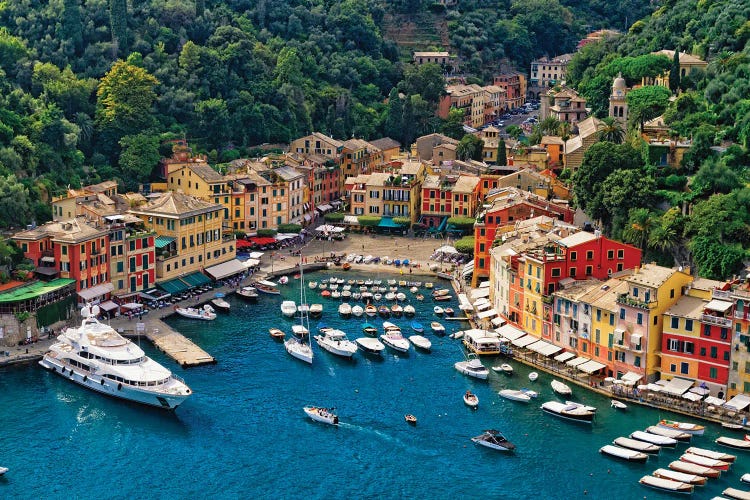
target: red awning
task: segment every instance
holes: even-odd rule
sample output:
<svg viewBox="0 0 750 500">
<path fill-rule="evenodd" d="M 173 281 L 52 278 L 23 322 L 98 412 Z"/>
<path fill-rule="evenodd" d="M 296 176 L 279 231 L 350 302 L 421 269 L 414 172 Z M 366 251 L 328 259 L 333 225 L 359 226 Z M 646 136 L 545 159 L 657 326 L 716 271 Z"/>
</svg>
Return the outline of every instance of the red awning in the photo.
<svg viewBox="0 0 750 500">
<path fill-rule="evenodd" d="M 268 245 L 275 244 L 276 242 L 275 238 L 269 237 L 253 237 L 249 239 L 252 244 L 263 246 Z"/>
<path fill-rule="evenodd" d="M 236 248 L 238 249 L 252 247 L 253 245 L 254 244 L 249 241 L 241 239 L 236 240 Z"/>
</svg>

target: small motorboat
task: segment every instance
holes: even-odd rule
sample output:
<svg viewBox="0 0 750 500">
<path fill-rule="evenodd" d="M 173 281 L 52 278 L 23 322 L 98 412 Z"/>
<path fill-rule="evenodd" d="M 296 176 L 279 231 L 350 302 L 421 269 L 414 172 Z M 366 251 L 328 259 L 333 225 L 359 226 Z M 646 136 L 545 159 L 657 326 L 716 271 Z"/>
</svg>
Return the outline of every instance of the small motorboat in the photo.
<svg viewBox="0 0 750 500">
<path fill-rule="evenodd" d="M 318 303 L 314 304 L 312 304 L 309 309 L 309 311 L 310 317 L 314 318 L 318 318 L 322 315 L 323 309 L 323 305 Z"/>
<path fill-rule="evenodd" d="M 522 388 L 521 391 L 522 392 L 532 398 L 536 398 L 538 397 L 538 393 L 535 391 L 531 390 L 527 388 Z"/>
<path fill-rule="evenodd" d="M 711 450 L 695 447 L 689 447 L 686 451 L 686 453 L 690 453 L 727 462 L 733 462 L 738 458 L 734 455 L 729 454 L 718 451 Z"/>
<path fill-rule="evenodd" d="M 750 500 L 750 492 L 743 490 L 738 489 L 730 487 L 723 490 L 722 493 L 724 496 L 732 499 L 743 500 Z"/>
<path fill-rule="evenodd" d="M 363 325 L 362 329 L 365 334 L 372 337 L 377 336 L 378 331 L 377 327 L 376 327 L 370 323 L 366 322 Z"/>
<path fill-rule="evenodd" d="M 229 312 L 231 308 L 230 304 L 225 299 L 225 294 L 221 293 L 216 293 L 214 297 L 211 301 L 211 303 L 215 309 L 224 312 Z"/>
<path fill-rule="evenodd" d="M 342 266 L 342 269 L 346 271 L 351 269 L 351 267 L 352 267 L 350 262 L 344 262 Z"/>
<path fill-rule="evenodd" d="M 381 355 L 385 348 L 384 344 L 376 338 L 366 337 L 362 337 L 355 339 L 356 344 L 365 352 L 370 354 Z"/>
<path fill-rule="evenodd" d="M 307 406 L 302 409 L 313 421 L 324 423 L 332 425 L 338 425 L 339 421 L 337 415 L 332 412 L 336 409 L 334 408 L 324 408 L 312 406 Z"/>
<path fill-rule="evenodd" d="M 530 372 L 528 376 L 528 379 L 533 382 L 534 380 L 535 382 L 538 378 L 538 373 L 536 372 Z"/>
<path fill-rule="evenodd" d="M 328 283 L 324 281 L 320 283 L 318 289 L 322 291 L 327 289 L 328 287 Z"/>
<path fill-rule="evenodd" d="M 387 346 L 399 352 L 405 353 L 409 351 L 410 345 L 409 341 L 403 337 L 400 330 L 397 328 L 387 328 L 384 334 L 380 336 L 380 341 Z"/>
<path fill-rule="evenodd" d="M 255 287 L 251 286 L 246 286 L 239 289 L 236 293 L 236 295 L 241 298 L 248 301 L 256 301 L 259 296 L 257 291 Z"/>
<path fill-rule="evenodd" d="M 330 297 L 332 296 L 332 292 L 330 291 L 331 290 L 325 289 L 321 291 L 321 297 Z"/>
<path fill-rule="evenodd" d="M 444 307 L 444 313 L 446 317 L 452 317 L 456 314 L 455 313 L 454 309 L 450 307 L 446 307 L 445 309 Z"/>
<path fill-rule="evenodd" d="M 692 435 L 687 433 L 671 429 L 654 426 L 649 426 L 646 430 L 648 433 L 671 438 L 680 441 L 690 441 Z"/>
<path fill-rule="evenodd" d="M 466 361 L 455 362 L 454 368 L 461 373 L 478 379 L 484 380 L 488 379 L 489 371 L 474 354 L 470 354 Z"/>
<path fill-rule="evenodd" d="M 210 305 L 206 304 L 202 308 L 198 308 L 186 307 L 186 308 L 175 306 L 174 310 L 178 314 L 184 317 L 191 319 L 208 320 L 212 320 L 216 319 L 216 315 L 213 309 Z"/>
<path fill-rule="evenodd" d="M 736 431 L 740 431 L 744 430 L 744 428 L 742 424 L 726 422 L 722 422 L 721 425 L 723 428 Z"/>
<path fill-rule="evenodd" d="M 630 438 L 656 445 L 663 447 L 675 447 L 677 444 L 677 440 L 669 437 L 657 435 L 642 431 L 635 431 L 629 435 Z"/>
<path fill-rule="evenodd" d="M 750 473 L 745 473 L 740 477 L 740 481 L 746 484 L 750 484 Z"/>
<path fill-rule="evenodd" d="M 341 292 L 337 290 L 334 290 L 330 291 L 330 297 L 333 299 L 337 299 L 342 297 Z"/>
<path fill-rule="evenodd" d="M 611 400 L 611 407 L 617 409 L 621 410 L 625 410 L 628 408 L 626 404 L 620 401 L 616 400 Z"/>
<path fill-rule="evenodd" d="M 485 430 L 484 433 L 471 439 L 473 443 L 492 449 L 500 451 L 513 451 L 516 447 L 513 443 L 509 442 L 498 430 Z"/>
<path fill-rule="evenodd" d="M 571 388 L 565 384 L 556 380 L 551 381 L 551 386 L 554 392 L 560 395 L 565 396 L 571 396 L 572 392 Z"/>
<path fill-rule="evenodd" d="M 345 302 L 339 305 L 338 310 L 339 313 L 342 318 L 348 318 L 351 316 L 352 312 L 352 308 L 350 304 Z"/>
<path fill-rule="evenodd" d="M 444 310 L 442 307 L 438 306 L 434 306 L 433 310 L 435 315 L 440 316 L 441 316 L 444 314 Z"/>
<path fill-rule="evenodd" d="M 281 303 L 280 307 L 282 314 L 287 317 L 294 317 L 297 312 L 297 308 L 296 303 L 292 300 L 285 300 Z"/>
<path fill-rule="evenodd" d="M 445 327 L 440 323 L 436 321 L 434 321 L 430 323 L 431 330 L 437 335 L 441 335 L 445 333 Z"/>
<path fill-rule="evenodd" d="M 709 478 L 719 478 L 722 471 L 715 469 L 677 460 L 670 463 L 668 467 L 669 469 L 681 472 L 703 476 Z"/>
<path fill-rule="evenodd" d="M 378 314 L 383 318 L 389 318 L 390 316 L 390 311 L 387 305 L 382 305 L 378 307 Z"/>
<path fill-rule="evenodd" d="M 649 458 L 647 454 L 634 450 L 613 445 L 605 445 L 600 448 L 599 452 L 613 457 L 636 462 L 645 462 Z"/>
<path fill-rule="evenodd" d="M 9 470 L 7 467 L 0 467 L 0 476 L 2 476 L 6 474 Z"/>
<path fill-rule="evenodd" d="M 411 414 L 406 414 L 404 418 L 407 423 L 412 425 L 416 425 L 417 421 L 417 417 Z"/>
<path fill-rule="evenodd" d="M 385 295 L 385 299 L 388 301 L 394 301 L 395 299 L 395 293 L 393 292 L 387 292 Z"/>
<path fill-rule="evenodd" d="M 397 318 L 402 316 L 403 312 L 403 307 L 398 304 L 393 304 L 391 307 L 391 312 L 392 316 Z"/>
<path fill-rule="evenodd" d="M 430 351 L 432 345 L 430 340 L 423 336 L 419 335 L 412 335 L 407 338 L 415 347 L 426 351 Z"/>
<path fill-rule="evenodd" d="M 695 455 L 691 453 L 684 453 L 680 458 L 681 461 L 687 462 L 719 470 L 725 471 L 729 470 L 730 463 L 724 461 L 698 455 Z"/>
<path fill-rule="evenodd" d="M 499 366 L 501 372 L 506 374 L 507 375 L 512 375 L 514 370 L 512 366 L 508 363 L 504 363 Z M 494 366 L 493 369 L 494 371 Z"/>
<path fill-rule="evenodd" d="M 644 453 L 657 454 L 660 452 L 661 448 L 660 446 L 642 441 L 625 437 L 618 437 L 612 443 L 618 446 L 634 450 Z"/>
<path fill-rule="evenodd" d="M 659 427 L 676 430 L 682 432 L 688 433 L 694 435 L 703 435 L 705 430 L 705 426 L 697 424 L 691 423 L 668 420 L 663 419 L 656 425 Z"/>
<path fill-rule="evenodd" d="M 414 286 L 412 286 L 409 291 L 413 294 L 419 293 L 417 292 L 419 291 L 418 287 Z"/>
<path fill-rule="evenodd" d="M 592 423 L 595 412 L 588 410 L 586 407 L 577 405 L 571 405 L 554 401 L 549 401 L 542 404 L 541 409 L 546 412 L 559 417 L 578 422 L 587 423 Z"/>
<path fill-rule="evenodd" d="M 668 492 L 691 494 L 695 487 L 691 484 L 681 482 L 649 475 L 647 475 L 642 477 L 638 482 L 642 485 Z"/>
<path fill-rule="evenodd" d="M 311 281 L 307 283 L 309 284 L 308 285 L 309 289 L 313 290 L 317 288 L 318 286 L 318 282 L 316 281 Z"/>
<path fill-rule="evenodd" d="M 278 283 L 282 285 L 284 285 L 288 284 L 289 280 L 288 276 L 283 276 L 278 279 Z"/>
<path fill-rule="evenodd" d="M 750 441 L 742 439 L 731 438 L 729 437 L 721 436 L 715 440 L 715 443 L 724 446 L 730 447 L 736 449 L 746 450 L 750 450 Z"/>
<path fill-rule="evenodd" d="M 460 339 L 464 336 L 465 332 L 463 331 L 459 331 L 449 334 L 449 338 L 454 339 Z"/>
<path fill-rule="evenodd" d="M 478 407 L 479 401 L 478 397 L 468 389 L 463 396 L 463 400 L 465 404 L 471 408 L 475 409 Z"/>
<path fill-rule="evenodd" d="M 397 292 L 395 296 L 396 300 L 400 302 L 402 302 L 406 300 L 406 295 L 402 292 Z"/>
<path fill-rule="evenodd" d="M 373 317 L 377 315 L 377 309 L 374 305 L 370 304 L 368 304 L 365 308 L 365 314 L 369 317 Z"/>
<path fill-rule="evenodd" d="M 410 325 L 411 327 L 415 332 L 422 333 L 424 332 L 424 328 L 422 324 L 415 320 L 411 321 Z"/>
<path fill-rule="evenodd" d="M 653 476 L 672 480 L 695 485 L 705 485 L 707 481 L 707 478 L 703 476 L 675 471 L 669 469 L 659 468 L 652 473 Z"/>
<path fill-rule="evenodd" d="M 532 397 L 521 390 L 503 389 L 497 393 L 502 397 L 511 400 L 520 402 L 529 403 Z"/>
<path fill-rule="evenodd" d="M 424 299 L 424 295 L 420 293 L 418 293 L 415 295 L 415 299 L 418 301 L 423 301 Z"/>
<path fill-rule="evenodd" d="M 406 317 L 413 317 L 416 313 L 415 307 L 411 305 L 407 305 L 403 307 L 403 312 Z"/>
<path fill-rule="evenodd" d="M 286 337 L 283 331 L 279 329 L 275 328 L 269 328 L 269 333 L 272 338 L 276 340 L 282 340 Z"/>
<path fill-rule="evenodd" d="M 351 308 L 351 312 L 353 316 L 357 317 L 361 317 L 364 313 L 364 309 L 361 305 L 356 305 Z"/>
</svg>

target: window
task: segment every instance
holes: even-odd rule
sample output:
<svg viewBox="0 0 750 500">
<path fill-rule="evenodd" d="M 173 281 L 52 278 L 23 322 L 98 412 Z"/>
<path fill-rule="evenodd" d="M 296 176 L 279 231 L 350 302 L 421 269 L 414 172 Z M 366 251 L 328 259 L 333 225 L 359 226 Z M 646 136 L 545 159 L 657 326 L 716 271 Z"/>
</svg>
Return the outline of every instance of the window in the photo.
<svg viewBox="0 0 750 500">
<path fill-rule="evenodd" d="M 693 331 L 693 320 L 691 319 L 686 319 L 685 322 L 685 330 L 688 331 Z"/>
<path fill-rule="evenodd" d="M 633 365 L 636 367 L 640 367 L 641 365 L 641 356 L 635 356 Z"/>
<path fill-rule="evenodd" d="M 679 341 L 676 339 L 668 339 L 667 344 L 667 349 L 670 351 L 675 351 L 675 352 L 679 350 Z"/>
<path fill-rule="evenodd" d="M 710 350 L 710 357 L 714 359 L 716 359 L 718 356 L 718 351 L 716 346 L 712 346 Z"/>
<path fill-rule="evenodd" d="M 709 370 L 709 378 L 714 379 L 716 379 L 718 376 L 718 372 L 717 368 L 713 367 L 712 366 Z"/>
<path fill-rule="evenodd" d="M 621 249 L 617 251 L 617 258 L 620 259 L 624 259 L 624 250 Z"/>
<path fill-rule="evenodd" d="M 676 317 L 672 317 L 670 323 L 671 328 L 674 329 L 678 329 L 679 327 L 679 318 Z"/>
<path fill-rule="evenodd" d="M 601 321 L 601 309 L 597 309 L 596 312 L 596 321 Z"/>
<path fill-rule="evenodd" d="M 624 308 L 620 308 L 620 319 L 623 320 L 625 319 L 625 310 Z"/>
<path fill-rule="evenodd" d="M 607 259 L 609 260 L 613 260 L 614 258 L 614 250 L 608 250 L 607 253 Z"/>
<path fill-rule="evenodd" d="M 670 291 L 670 298 L 674 298 L 675 292 L 674 288 L 673 290 L 672 288 Z"/>
<path fill-rule="evenodd" d="M 594 256 L 594 252 L 591 250 L 590 250 L 586 252 L 586 260 L 593 260 Z"/>
<path fill-rule="evenodd" d="M 571 251 L 570 254 L 570 261 L 576 261 L 577 259 L 577 252 L 575 251 Z"/>
<path fill-rule="evenodd" d="M 691 342 L 686 342 L 684 343 L 683 352 L 691 354 L 695 353 L 694 352 L 694 344 Z"/>
<path fill-rule="evenodd" d="M 700 355 L 701 357 L 705 357 L 706 355 L 706 349 L 705 347 L 701 347 L 700 350 Z"/>
<path fill-rule="evenodd" d="M 593 266 L 586 266 L 585 274 L 588 276 L 591 276 L 593 273 Z"/>
<path fill-rule="evenodd" d="M 689 364 L 686 362 L 682 362 L 681 365 L 680 372 L 683 374 L 688 374 L 689 372 Z"/>
<path fill-rule="evenodd" d="M 676 372 L 676 364 L 672 363 L 671 365 L 670 363 L 670 372 Z"/>
<path fill-rule="evenodd" d="M 723 340 L 726 340 L 728 336 L 728 329 L 726 328 L 721 328 L 720 334 L 720 338 Z"/>
<path fill-rule="evenodd" d="M 642 325 L 643 323 L 643 314 L 641 313 L 637 313 L 637 323 L 638 325 Z"/>
<path fill-rule="evenodd" d="M 707 324 L 705 324 L 703 330 L 704 337 L 705 336 L 710 337 L 711 333 L 711 326 Z"/>
<path fill-rule="evenodd" d="M 576 275 L 576 269 L 577 268 L 573 267 L 571 268 L 570 269 L 570 277 L 575 277 Z"/>
<path fill-rule="evenodd" d="M 559 268 L 552 268 L 551 271 L 551 276 L 554 277 L 560 277 L 561 273 L 561 269 Z"/>
<path fill-rule="evenodd" d="M 633 296 L 637 298 L 639 295 L 639 289 L 636 287 L 634 287 L 633 290 Z"/>
</svg>

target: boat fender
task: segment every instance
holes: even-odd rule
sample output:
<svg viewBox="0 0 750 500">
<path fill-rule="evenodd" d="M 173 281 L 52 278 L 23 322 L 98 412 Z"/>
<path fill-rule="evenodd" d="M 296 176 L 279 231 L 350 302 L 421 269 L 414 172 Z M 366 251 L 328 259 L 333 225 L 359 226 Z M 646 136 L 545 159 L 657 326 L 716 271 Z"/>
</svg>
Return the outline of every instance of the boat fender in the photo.
<svg viewBox="0 0 750 500">
<path fill-rule="evenodd" d="M 105 384 L 104 378 L 103 377 L 100 381 L 101 385 L 104 386 Z"/>
<path fill-rule="evenodd" d="M 87 382 L 88 379 L 86 374 L 83 379 L 83 382 Z"/>
<path fill-rule="evenodd" d="M 122 383 L 118 383 L 118 390 L 121 390 L 122 388 Z"/>
</svg>

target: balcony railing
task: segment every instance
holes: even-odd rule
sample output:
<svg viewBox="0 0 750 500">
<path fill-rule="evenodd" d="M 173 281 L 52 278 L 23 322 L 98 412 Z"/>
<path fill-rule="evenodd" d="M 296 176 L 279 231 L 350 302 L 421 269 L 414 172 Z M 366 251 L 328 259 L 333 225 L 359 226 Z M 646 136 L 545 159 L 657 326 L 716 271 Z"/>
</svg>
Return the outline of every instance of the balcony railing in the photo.
<svg viewBox="0 0 750 500">
<path fill-rule="evenodd" d="M 741 310 L 735 310 L 734 313 L 734 318 L 743 320 L 747 320 L 749 315 L 748 315 L 747 311 Z"/>
<path fill-rule="evenodd" d="M 623 293 L 618 295 L 616 301 L 619 304 L 627 305 L 633 307 L 644 309 L 650 309 L 657 306 L 657 301 L 646 302 L 630 296 L 628 293 Z"/>
<path fill-rule="evenodd" d="M 731 300 L 731 291 L 713 289 L 712 292 L 712 298 L 720 299 L 724 299 Z"/>
<path fill-rule="evenodd" d="M 732 324 L 732 320 L 727 318 L 706 314 L 701 314 L 701 322 L 705 324 L 715 325 L 726 328 L 731 328 Z"/>
</svg>

